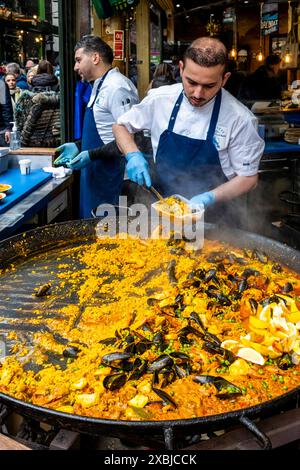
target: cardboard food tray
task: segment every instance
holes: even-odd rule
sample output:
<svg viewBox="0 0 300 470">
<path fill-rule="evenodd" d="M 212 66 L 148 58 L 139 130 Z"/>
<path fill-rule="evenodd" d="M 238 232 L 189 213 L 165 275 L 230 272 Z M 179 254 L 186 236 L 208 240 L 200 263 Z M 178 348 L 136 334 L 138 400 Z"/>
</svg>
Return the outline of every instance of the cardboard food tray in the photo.
<svg viewBox="0 0 300 470">
<path fill-rule="evenodd" d="M 176 215 L 170 211 L 166 211 L 161 208 L 161 201 L 158 201 L 152 204 L 152 208 L 163 217 L 169 218 L 172 222 L 173 221 L 194 222 L 199 220 L 203 217 L 204 213 L 204 206 L 202 205 L 191 204 L 189 200 L 178 194 L 174 194 L 164 199 L 173 198 L 179 200 L 183 202 L 188 206 L 191 211 L 183 214 L 184 215 Z"/>
</svg>

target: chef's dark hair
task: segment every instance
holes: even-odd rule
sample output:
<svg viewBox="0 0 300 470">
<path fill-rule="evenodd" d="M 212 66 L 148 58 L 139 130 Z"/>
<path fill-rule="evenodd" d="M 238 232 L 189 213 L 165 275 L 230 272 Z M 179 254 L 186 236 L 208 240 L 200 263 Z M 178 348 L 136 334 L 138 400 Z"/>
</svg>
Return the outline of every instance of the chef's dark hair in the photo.
<svg viewBox="0 0 300 470">
<path fill-rule="evenodd" d="M 112 49 L 107 43 L 103 41 L 100 37 L 92 35 L 87 35 L 82 37 L 80 41 L 77 42 L 74 49 L 75 53 L 78 49 L 83 48 L 85 52 L 90 53 L 97 53 L 101 56 L 104 63 L 108 64 L 112 64 L 114 58 Z"/>
<path fill-rule="evenodd" d="M 183 60 L 184 65 L 186 59 L 190 59 L 197 64 L 204 67 L 213 67 L 219 65 L 224 65 L 224 69 L 227 64 L 227 51 L 225 46 L 222 42 L 217 39 L 208 37 L 203 37 L 195 40 L 187 49 L 184 55 Z"/>
</svg>

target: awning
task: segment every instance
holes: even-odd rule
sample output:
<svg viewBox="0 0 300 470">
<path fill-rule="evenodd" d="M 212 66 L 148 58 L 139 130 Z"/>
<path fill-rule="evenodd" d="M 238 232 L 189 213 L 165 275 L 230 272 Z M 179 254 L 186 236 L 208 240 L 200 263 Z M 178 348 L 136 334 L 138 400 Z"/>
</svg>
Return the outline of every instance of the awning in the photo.
<svg viewBox="0 0 300 470">
<path fill-rule="evenodd" d="M 108 18 L 114 14 L 114 12 L 122 11 L 127 9 L 133 6 L 136 6 L 139 2 L 139 0 L 93 0 L 93 4 L 98 17 L 102 19 Z"/>
<path fill-rule="evenodd" d="M 103 19 L 110 17 L 113 15 L 113 10 L 109 0 L 93 0 L 93 5 L 97 14 L 98 18 Z"/>
</svg>

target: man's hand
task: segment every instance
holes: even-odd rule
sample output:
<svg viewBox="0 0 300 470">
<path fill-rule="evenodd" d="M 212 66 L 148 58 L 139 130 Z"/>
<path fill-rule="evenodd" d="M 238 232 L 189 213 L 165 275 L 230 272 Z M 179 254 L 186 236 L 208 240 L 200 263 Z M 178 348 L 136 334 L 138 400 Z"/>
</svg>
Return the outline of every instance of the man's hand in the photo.
<svg viewBox="0 0 300 470">
<path fill-rule="evenodd" d="M 6 131 L 4 137 L 5 137 L 5 141 L 8 145 L 10 143 L 10 139 L 11 133 L 10 131 Z"/>
<path fill-rule="evenodd" d="M 195 196 L 190 199 L 190 203 L 193 204 L 203 204 L 205 208 L 215 203 L 216 199 L 216 197 L 213 191 L 208 191 L 210 192 L 205 192 Z"/>
<path fill-rule="evenodd" d="M 75 170 L 79 170 L 82 168 L 86 167 L 91 161 L 88 151 L 84 151 L 80 153 L 74 158 L 69 162 L 67 163 L 67 167 L 72 169 Z"/>
<path fill-rule="evenodd" d="M 56 149 L 56 152 L 60 153 L 59 157 L 54 161 L 54 165 L 58 166 L 61 165 L 69 163 L 71 160 L 79 154 L 78 146 L 74 143 L 65 143 Z"/>
<path fill-rule="evenodd" d="M 142 152 L 136 151 L 134 152 L 130 152 L 125 155 L 127 162 L 126 168 L 128 176 L 130 180 L 141 185 L 145 185 L 150 188 L 151 184 L 151 180 L 149 172 L 149 166 Z"/>
</svg>

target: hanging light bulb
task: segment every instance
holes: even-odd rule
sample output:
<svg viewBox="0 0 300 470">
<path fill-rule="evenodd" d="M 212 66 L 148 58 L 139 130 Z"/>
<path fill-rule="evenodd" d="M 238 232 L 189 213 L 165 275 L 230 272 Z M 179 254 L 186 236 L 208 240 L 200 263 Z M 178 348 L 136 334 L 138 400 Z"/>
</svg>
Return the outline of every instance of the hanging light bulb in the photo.
<svg viewBox="0 0 300 470">
<path fill-rule="evenodd" d="M 260 62 L 262 62 L 264 60 L 264 56 L 261 50 L 260 50 L 256 56 L 256 60 Z"/>
<path fill-rule="evenodd" d="M 289 64 L 291 61 L 291 55 L 289 51 L 289 49 L 287 49 L 285 54 L 283 58 L 285 64 Z"/>
<path fill-rule="evenodd" d="M 264 2 L 260 3 L 260 26 L 259 43 L 259 50 L 256 56 L 256 60 L 259 62 L 262 62 L 264 59 L 264 57 L 262 49 L 262 15 Z"/>
<path fill-rule="evenodd" d="M 287 47 L 284 54 L 282 58 L 284 64 L 288 65 L 290 64 L 292 59 L 289 48 Z M 290 0 L 288 2 L 288 17 L 289 19 L 292 15 L 291 6 L 291 4 Z M 291 28 L 293 27 L 292 25 Z"/>
<path fill-rule="evenodd" d="M 235 47 L 233 46 L 229 53 L 230 58 L 232 59 L 236 59 L 237 55 L 237 51 Z"/>
<path fill-rule="evenodd" d="M 232 59 L 236 59 L 237 57 L 237 22 L 236 15 L 236 11 L 234 8 L 233 21 L 233 41 L 231 50 L 229 52 L 229 58 Z"/>
</svg>

